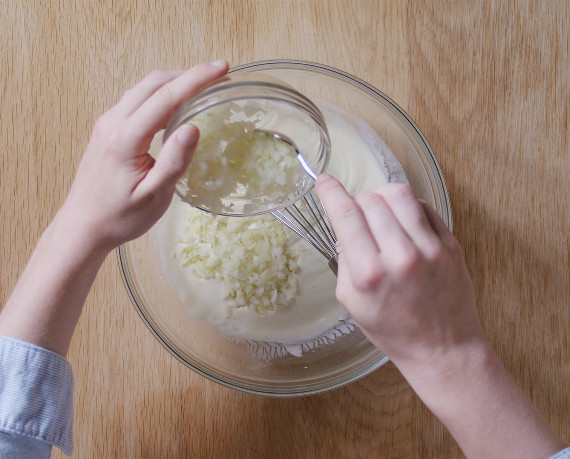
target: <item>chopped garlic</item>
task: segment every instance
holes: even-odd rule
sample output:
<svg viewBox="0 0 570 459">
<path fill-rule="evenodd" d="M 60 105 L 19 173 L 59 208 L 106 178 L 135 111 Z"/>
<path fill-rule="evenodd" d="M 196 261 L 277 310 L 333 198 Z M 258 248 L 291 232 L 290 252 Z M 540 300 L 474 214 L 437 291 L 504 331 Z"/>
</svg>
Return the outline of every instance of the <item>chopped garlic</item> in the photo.
<svg viewBox="0 0 570 459">
<path fill-rule="evenodd" d="M 208 209 L 212 214 L 227 213 L 245 213 L 251 206 L 243 205 L 245 210 L 235 209 L 235 203 L 254 203 L 258 205 L 286 201 L 296 194 L 297 185 L 301 180 L 303 171 L 299 164 L 296 151 L 292 146 L 257 128 L 255 122 L 243 116 L 254 116 L 261 109 L 246 105 L 243 109 L 237 103 L 218 105 L 196 116 L 192 121 L 200 130 L 200 138 L 190 166 L 182 179 L 188 188 L 185 199 L 194 206 Z"/>
<path fill-rule="evenodd" d="M 222 294 L 229 307 L 230 317 L 234 308 L 251 307 L 261 316 L 280 307 L 286 307 L 294 298 L 297 292 L 298 255 L 287 243 L 287 233 L 284 226 L 271 217 L 214 217 L 202 211 L 190 208 L 186 215 L 187 227 L 180 241 L 183 245 L 181 265 L 192 269 L 196 277 L 203 279 L 217 279 L 222 287 Z"/>
</svg>

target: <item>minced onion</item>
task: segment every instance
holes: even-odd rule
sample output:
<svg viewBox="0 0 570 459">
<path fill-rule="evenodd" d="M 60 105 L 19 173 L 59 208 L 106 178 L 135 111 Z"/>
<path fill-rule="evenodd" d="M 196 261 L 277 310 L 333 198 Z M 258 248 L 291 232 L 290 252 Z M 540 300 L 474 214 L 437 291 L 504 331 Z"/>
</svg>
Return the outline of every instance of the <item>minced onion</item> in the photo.
<svg viewBox="0 0 570 459">
<path fill-rule="evenodd" d="M 213 216 L 197 209 L 190 208 L 186 215 L 186 229 L 180 241 L 183 245 L 181 265 L 192 269 L 195 276 L 201 279 L 215 279 L 219 281 L 224 299 L 230 307 L 230 316 L 234 308 L 251 307 L 259 314 L 265 314 L 279 307 L 286 307 L 294 298 L 297 292 L 298 255 L 287 243 L 288 235 L 283 225 L 271 217 L 233 217 Z"/>
<path fill-rule="evenodd" d="M 257 129 L 255 124 L 248 116 L 248 106 L 242 107 L 236 104 L 224 104 L 210 108 L 191 120 L 200 129 L 200 138 L 190 166 L 181 180 L 187 187 L 185 199 L 193 205 L 208 209 L 212 214 L 227 213 L 234 213 L 234 199 L 238 198 L 243 202 L 251 199 L 259 203 L 280 202 L 295 194 L 297 184 L 302 174 L 295 149 L 289 144 L 262 130 Z"/>
</svg>

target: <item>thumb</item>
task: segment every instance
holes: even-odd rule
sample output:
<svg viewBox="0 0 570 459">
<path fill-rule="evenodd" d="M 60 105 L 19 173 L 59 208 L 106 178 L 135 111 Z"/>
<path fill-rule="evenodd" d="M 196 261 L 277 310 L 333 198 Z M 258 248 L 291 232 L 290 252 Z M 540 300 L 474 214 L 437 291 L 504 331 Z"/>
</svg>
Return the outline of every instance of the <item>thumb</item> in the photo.
<svg viewBox="0 0 570 459">
<path fill-rule="evenodd" d="M 162 148 L 155 163 L 148 173 L 144 180 L 145 191 L 152 193 L 157 192 L 165 187 L 174 186 L 186 170 L 192 158 L 199 136 L 199 132 L 195 125 L 190 124 L 186 124 L 179 127 L 168 139 Z"/>
</svg>

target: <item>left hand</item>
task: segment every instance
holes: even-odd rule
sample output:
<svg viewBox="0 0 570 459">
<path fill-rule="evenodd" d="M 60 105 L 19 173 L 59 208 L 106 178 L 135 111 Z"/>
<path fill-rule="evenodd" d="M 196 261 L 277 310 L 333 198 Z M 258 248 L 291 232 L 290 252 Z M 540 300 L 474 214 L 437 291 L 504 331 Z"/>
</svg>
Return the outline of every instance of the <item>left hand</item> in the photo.
<svg viewBox="0 0 570 459">
<path fill-rule="evenodd" d="M 126 92 L 120 102 L 98 119 L 67 199 L 60 212 L 59 216 L 86 236 L 95 249 L 111 250 L 122 243 L 140 236 L 150 228 L 165 211 L 171 201 L 176 183 L 188 166 L 199 135 L 198 130 L 192 125 L 181 126 L 165 143 L 156 161 L 148 154 L 150 144 L 155 134 L 166 126 L 169 119 L 184 102 L 199 92 L 204 86 L 225 74 L 228 68 L 226 61 L 219 61 L 215 63 L 198 65 L 185 72 L 155 71 L 131 89 Z"/>
</svg>

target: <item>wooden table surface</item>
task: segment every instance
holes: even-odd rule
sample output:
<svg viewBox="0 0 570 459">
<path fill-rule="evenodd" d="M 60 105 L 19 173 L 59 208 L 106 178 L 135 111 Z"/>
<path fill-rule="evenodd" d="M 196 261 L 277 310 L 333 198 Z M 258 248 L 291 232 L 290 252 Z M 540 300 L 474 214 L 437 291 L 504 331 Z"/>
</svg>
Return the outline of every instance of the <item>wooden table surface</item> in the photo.
<svg viewBox="0 0 570 459">
<path fill-rule="evenodd" d="M 272 58 L 293 58 L 320 62 L 353 73 L 386 93 L 408 112 L 429 140 L 441 164 L 453 204 L 455 233 L 462 242 L 475 287 L 481 319 L 490 339 L 508 370 L 565 441 L 570 441 L 569 199 L 568 57 L 570 3 L 564 0 L 527 2 L 307 1 L 136 1 L 25 0 L 2 2 L 0 9 L 1 65 L 0 143 L 1 254 L 0 299 L 4 304 L 36 241 L 64 199 L 96 118 L 117 101 L 122 93 L 154 68 L 181 68 L 222 57 L 234 65 Z M 295 399 L 271 399 L 245 394 L 218 385 L 192 372 L 165 351 L 140 320 L 125 291 L 114 255 L 108 257 L 89 296 L 68 357 L 75 371 L 74 458 L 204 457 L 261 458 L 329 457 L 440 458 L 462 456 L 453 439 L 417 398 L 392 363 L 350 386 L 321 395 Z"/>
</svg>

